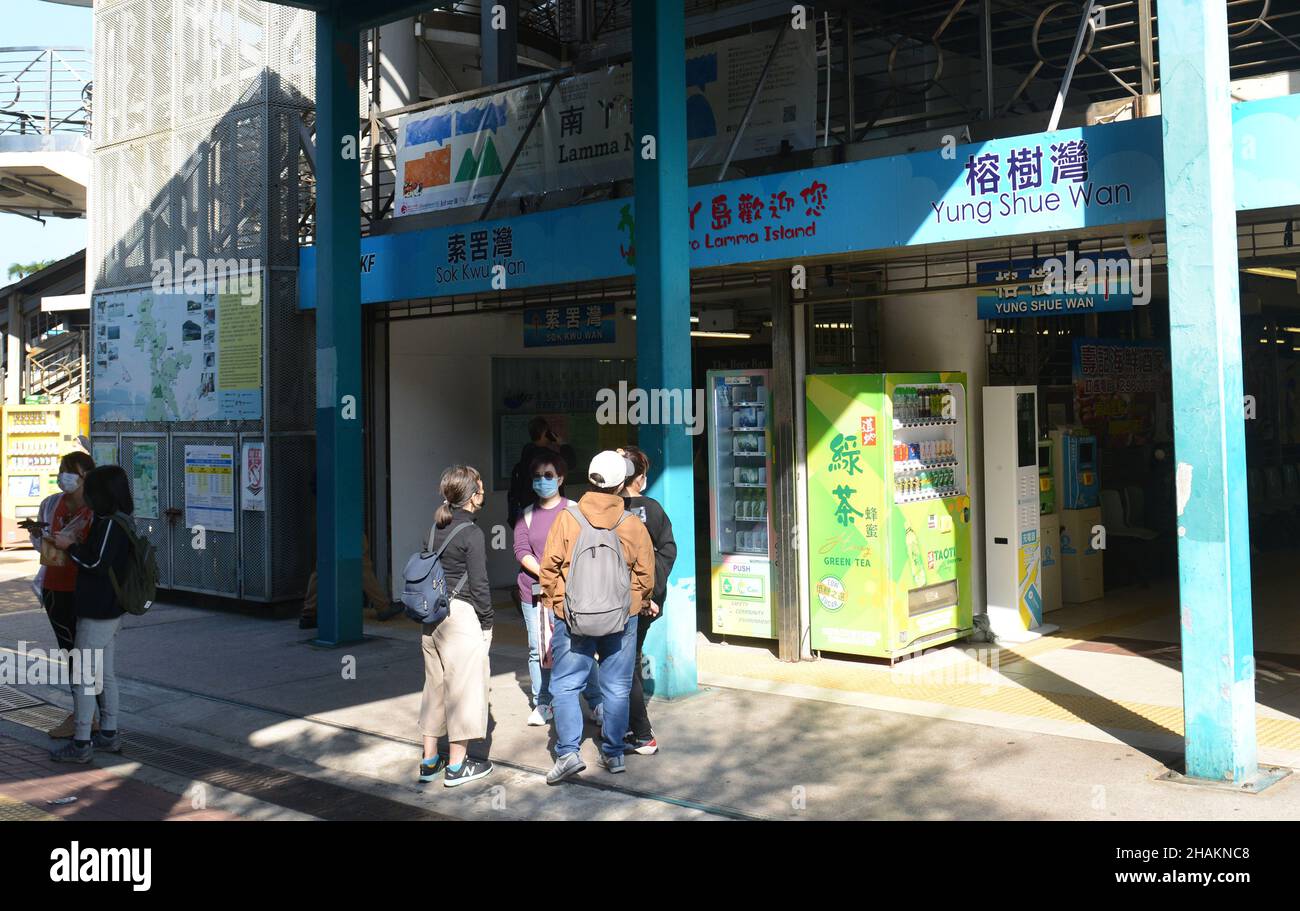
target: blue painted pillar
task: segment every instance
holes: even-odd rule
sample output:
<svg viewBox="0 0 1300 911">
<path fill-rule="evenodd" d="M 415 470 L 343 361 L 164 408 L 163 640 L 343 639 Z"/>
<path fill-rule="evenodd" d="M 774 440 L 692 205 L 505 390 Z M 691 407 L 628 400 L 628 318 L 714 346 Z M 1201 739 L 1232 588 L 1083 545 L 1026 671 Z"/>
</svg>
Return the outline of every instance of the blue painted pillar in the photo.
<svg viewBox="0 0 1300 911">
<path fill-rule="evenodd" d="M 635 254 L 637 313 L 637 381 L 641 388 L 691 390 L 690 291 L 686 146 L 684 4 L 635 0 L 633 6 L 633 120 L 635 199 Z M 639 443 L 652 461 L 650 495 L 663 505 L 673 525 L 679 554 L 670 580 L 663 617 L 650 628 L 643 653 L 650 658 L 654 695 L 671 698 L 696 692 L 696 600 L 692 439 L 681 424 L 639 426 Z M 643 156 L 645 137 L 654 137 L 654 158 Z"/>
<path fill-rule="evenodd" d="M 1191 777 L 1244 784 L 1257 778 L 1254 671 L 1244 432 L 1238 272 L 1226 4 L 1196 0 L 1161 0 L 1158 18 L 1175 437 L 1180 515 L 1178 519 L 1186 774 Z"/>
<path fill-rule="evenodd" d="M 363 477 L 361 400 L 360 203 L 358 68 L 360 32 L 336 14 L 316 14 L 317 151 L 316 254 L 316 419 L 318 642 L 333 646 L 362 639 L 361 551 L 362 539 L 362 497 L 358 494 Z"/>
<path fill-rule="evenodd" d="M 482 86 L 488 86 L 513 80 L 518 77 L 517 47 L 517 36 L 518 0 L 500 0 L 496 3 L 488 1 L 481 4 L 480 19 L 480 47 Z M 502 15 L 498 16 L 497 6 L 502 6 Z"/>
</svg>

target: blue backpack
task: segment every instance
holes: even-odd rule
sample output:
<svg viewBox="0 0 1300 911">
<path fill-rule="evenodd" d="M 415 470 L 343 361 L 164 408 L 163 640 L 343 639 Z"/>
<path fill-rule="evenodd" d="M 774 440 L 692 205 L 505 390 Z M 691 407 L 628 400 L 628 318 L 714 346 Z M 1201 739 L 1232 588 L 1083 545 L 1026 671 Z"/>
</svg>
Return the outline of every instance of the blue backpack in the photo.
<svg viewBox="0 0 1300 911">
<path fill-rule="evenodd" d="M 450 600 L 456 596 L 468 578 L 468 571 L 449 593 L 445 574 L 440 558 L 442 553 L 460 531 L 471 523 L 463 523 L 453 528 L 437 552 L 420 551 L 410 556 L 404 571 L 404 589 L 401 598 L 407 617 L 422 624 L 437 625 L 449 615 Z M 431 547 L 434 534 L 431 529 L 429 543 Z"/>
</svg>

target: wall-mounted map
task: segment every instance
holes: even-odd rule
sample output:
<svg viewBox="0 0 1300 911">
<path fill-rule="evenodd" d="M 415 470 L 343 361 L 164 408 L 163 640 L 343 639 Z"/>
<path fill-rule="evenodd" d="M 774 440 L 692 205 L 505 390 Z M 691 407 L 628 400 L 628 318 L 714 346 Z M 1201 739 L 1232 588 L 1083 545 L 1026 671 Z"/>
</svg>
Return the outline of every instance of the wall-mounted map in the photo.
<svg viewBox="0 0 1300 911">
<path fill-rule="evenodd" d="M 257 280 L 244 292 L 158 293 L 151 289 L 102 294 L 95 296 L 92 313 L 94 364 L 93 421 L 145 421 L 256 420 L 262 416 L 262 317 L 261 280 Z"/>
</svg>

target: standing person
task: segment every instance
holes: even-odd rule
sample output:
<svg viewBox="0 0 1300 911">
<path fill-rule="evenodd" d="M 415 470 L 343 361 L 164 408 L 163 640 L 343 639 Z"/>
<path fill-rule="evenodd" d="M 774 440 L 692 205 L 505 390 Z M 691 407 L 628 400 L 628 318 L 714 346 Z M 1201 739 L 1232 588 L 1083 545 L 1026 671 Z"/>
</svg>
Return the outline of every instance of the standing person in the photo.
<svg viewBox="0 0 1300 911">
<path fill-rule="evenodd" d="M 386 621 L 402 613 L 403 609 L 401 602 L 394 600 L 378 581 L 370 554 L 368 538 L 363 532 L 362 539 L 362 589 L 366 604 L 374 609 L 378 620 Z M 318 575 L 314 566 L 306 586 L 299 623 L 299 629 L 313 629 L 318 627 L 317 603 Z M 316 497 L 316 475 L 312 473 L 310 487 L 312 498 Z"/>
<path fill-rule="evenodd" d="M 635 660 L 629 702 L 629 722 L 628 747 L 640 755 L 652 755 L 658 751 L 658 746 L 647 714 L 641 666 L 644 641 L 651 625 L 662 613 L 669 576 L 676 559 L 677 549 L 671 523 L 661 505 L 654 499 L 643 495 L 647 486 L 650 460 L 637 446 L 628 446 L 619 451 L 633 464 L 633 476 L 627 481 L 624 499 L 625 508 L 644 522 L 653 545 L 655 566 L 654 586 L 649 605 L 639 616 L 636 640 Z"/>
<path fill-rule="evenodd" d="M 118 690 L 115 672 L 115 639 L 124 612 L 116 597 L 110 573 L 124 580 L 130 559 L 131 541 L 112 517 L 119 513 L 129 518 L 135 511 L 127 475 L 119 465 L 96 467 L 84 477 L 84 497 L 95 515 L 86 541 L 82 544 L 66 527 L 52 538 L 57 548 L 65 550 L 77 567 L 75 586 L 76 625 L 74 647 L 82 656 L 82 677 L 74 691 L 74 731 L 72 741 L 50 754 L 53 761 L 90 763 L 95 749 L 120 753 L 121 741 L 117 726 Z M 101 730 L 92 734 L 92 718 L 98 704 Z"/>
<path fill-rule="evenodd" d="M 508 524 L 513 528 L 527 506 L 533 502 L 533 493 L 531 489 L 530 467 L 534 459 L 542 455 L 559 456 L 567 466 L 577 464 L 573 448 L 562 442 L 559 436 L 554 432 L 546 418 L 537 415 L 529 421 L 528 428 L 530 442 L 524 445 L 518 461 L 512 470 L 507 496 Z M 564 495 L 562 483 L 559 492 Z"/>
<path fill-rule="evenodd" d="M 556 784 L 586 768 L 578 753 L 583 726 L 578 697 L 597 661 L 604 708 L 601 754 L 602 765 L 611 773 L 623 772 L 628 712 L 638 615 L 645 609 L 654 586 L 654 558 L 651 540 L 644 524 L 629 516 L 623 507 L 622 492 L 632 465 L 615 451 L 604 451 L 592 458 L 588 476 L 593 487 L 578 504 L 563 511 L 554 521 L 541 562 L 541 583 L 546 604 L 555 615 L 551 684 L 557 740 L 555 765 L 547 775 L 547 784 Z M 570 625 L 580 623 L 614 630 L 593 636 L 570 631 Z"/>
<path fill-rule="evenodd" d="M 43 499 L 38 511 L 39 526 L 30 535 L 33 548 L 40 551 L 43 536 L 55 537 L 66 528 L 76 534 L 78 540 L 85 540 L 94 516 L 84 497 L 84 478 L 95 466 L 91 456 L 82 451 L 71 451 L 61 458 L 57 483 L 61 491 Z M 38 571 L 35 584 L 55 634 L 59 649 L 69 653 L 74 648 L 76 627 L 75 596 L 77 566 L 64 555 L 64 565 L 42 565 Z M 47 732 L 54 739 L 72 738 L 74 731 L 74 713 L 69 713 L 63 721 Z M 75 704 L 75 684 L 73 694 Z"/>
<path fill-rule="evenodd" d="M 458 465 L 443 471 L 439 488 L 444 500 L 437 510 L 426 553 L 441 551 L 440 561 L 451 592 L 449 613 L 438 625 L 423 625 L 421 641 L 425 678 L 419 721 L 424 744 L 418 780 L 428 782 L 445 770 L 444 787 L 454 787 L 485 777 L 493 770 L 492 762 L 467 756 L 468 742 L 486 737 L 488 723 L 489 659 L 493 613 L 486 563 L 485 533 L 475 524 L 485 496 L 480 473 L 471 466 Z M 438 753 L 438 738 L 448 736 L 449 756 Z"/>
<path fill-rule="evenodd" d="M 376 614 L 376 619 L 382 622 L 393 618 L 403 611 L 402 602 L 393 600 L 379 582 L 375 573 L 369 547 L 368 536 L 362 535 L 362 590 L 367 606 L 373 608 Z M 308 580 L 299 621 L 299 629 L 313 629 L 318 627 L 317 603 L 318 577 L 314 568 Z"/>
<path fill-rule="evenodd" d="M 529 467 L 535 502 L 523 510 L 514 528 L 514 551 L 521 568 L 517 578 L 520 603 L 528 638 L 528 661 L 532 711 L 527 722 L 531 726 L 545 725 L 554 718 L 550 686 L 551 668 L 542 664 L 540 623 L 553 623 L 549 613 L 543 614 L 540 581 L 540 562 L 550 529 L 559 513 L 574 503 L 560 493 L 567 471 L 567 464 L 559 455 L 542 449 L 533 459 Z M 599 718 L 602 711 L 597 669 L 594 665 L 584 695 L 593 713 Z"/>
</svg>

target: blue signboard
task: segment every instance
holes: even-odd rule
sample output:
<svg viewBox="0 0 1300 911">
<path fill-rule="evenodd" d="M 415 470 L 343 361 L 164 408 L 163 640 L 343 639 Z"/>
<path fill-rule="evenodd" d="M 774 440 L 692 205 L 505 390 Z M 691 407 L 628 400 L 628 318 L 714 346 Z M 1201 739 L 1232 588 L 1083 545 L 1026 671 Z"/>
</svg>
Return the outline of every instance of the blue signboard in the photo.
<svg viewBox="0 0 1300 911">
<path fill-rule="evenodd" d="M 1149 279 L 1149 266 L 1132 260 L 1123 252 L 1069 254 L 1056 258 L 1030 258 L 977 263 L 976 271 L 978 283 L 998 286 L 980 294 L 978 300 L 978 319 L 997 319 L 1077 315 L 1130 310 L 1134 303 L 1134 270 L 1141 270 L 1136 280 L 1143 289 Z"/>
<path fill-rule="evenodd" d="M 616 339 L 616 328 L 613 302 L 561 305 L 527 309 L 523 310 L 524 347 L 547 347 L 571 345 L 613 343 Z"/>
<path fill-rule="evenodd" d="M 1161 119 L 1154 117 L 983 142 L 692 187 L 688 199 L 689 249 L 682 251 L 694 269 L 816 256 L 1159 221 L 1164 217 Z M 633 199 L 621 198 L 490 222 L 478 222 L 363 237 L 361 283 L 364 304 L 633 276 L 635 269 L 635 213 Z M 1300 95 L 1234 105 L 1238 208 L 1264 208 L 1300 204 L 1300 178 L 1282 151 L 1300 146 Z M 314 248 L 303 248 L 300 257 L 300 306 L 315 306 Z"/>
</svg>

